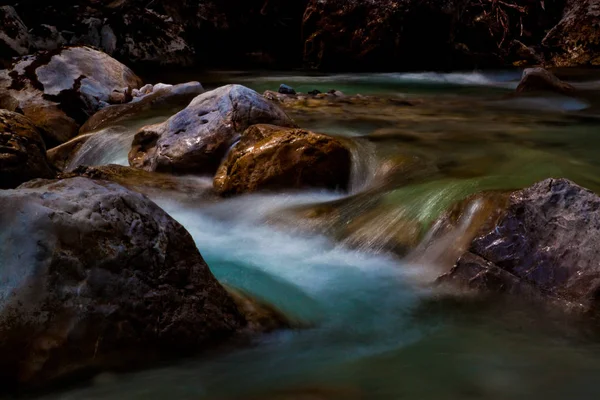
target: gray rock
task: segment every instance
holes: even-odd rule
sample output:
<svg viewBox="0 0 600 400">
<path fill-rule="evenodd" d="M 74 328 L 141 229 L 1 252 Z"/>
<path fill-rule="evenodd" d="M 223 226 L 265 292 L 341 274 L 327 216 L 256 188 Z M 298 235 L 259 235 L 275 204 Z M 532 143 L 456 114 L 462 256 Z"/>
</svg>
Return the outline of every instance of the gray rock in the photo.
<svg viewBox="0 0 600 400">
<path fill-rule="evenodd" d="M 251 125 L 264 123 L 282 126 L 293 127 L 294 123 L 279 107 L 252 90 L 240 85 L 228 85 L 198 96 L 186 108 L 163 123 L 144 127 L 135 136 L 129 156 L 130 165 L 144 170 L 178 173 L 214 174 L 231 146 L 238 141 L 242 132 Z"/>
<path fill-rule="evenodd" d="M 44 143 L 38 130 L 27 118 L 19 114 L 6 110 L 0 110 L 0 189 L 14 188 L 22 183 L 35 178 L 52 178 L 54 174 L 46 158 L 46 152 Z"/>
<path fill-rule="evenodd" d="M 521 80 L 516 90 L 518 93 L 529 92 L 535 92 L 544 91 L 555 92 L 568 95 L 574 92 L 575 88 L 569 84 L 560 80 L 554 74 L 543 68 L 537 67 L 535 68 L 529 68 L 524 70 Z"/>
<path fill-rule="evenodd" d="M 278 93 L 282 94 L 291 95 L 295 95 L 296 93 L 296 91 L 292 87 L 285 84 L 281 84 L 279 88 Z"/>
<path fill-rule="evenodd" d="M 535 293 L 546 298 L 555 299 L 579 306 L 586 311 L 596 312 L 600 291 L 600 240 L 600 196 L 565 179 L 548 179 L 511 195 L 507 209 L 492 229 L 473 240 L 468 251 L 458 261 L 453 270 L 442 279 L 453 281 L 478 290 L 526 293 Z"/>
<path fill-rule="evenodd" d="M 186 355 L 224 341 L 246 328 L 247 322 L 223 287 L 219 284 L 200 255 L 192 238 L 184 228 L 150 200 L 117 184 L 78 177 L 56 181 L 35 180 L 14 190 L 0 191 L 0 252 L 2 259 L 0 266 L 0 381 L 3 385 L 26 384 L 36 385 L 89 369 L 122 368 L 142 364 L 162 356 Z"/>
<path fill-rule="evenodd" d="M 0 107 L 14 111 L 18 110 L 31 119 L 36 126 L 42 130 L 48 143 L 56 144 L 66 142 L 76 134 L 80 125 L 109 101 L 111 93 L 115 90 L 130 89 L 141 86 L 141 80 L 127 67 L 104 53 L 88 47 L 69 47 L 50 52 L 43 52 L 21 58 L 15 62 L 10 70 L 0 72 Z"/>
<path fill-rule="evenodd" d="M 29 51 L 29 38 L 28 29 L 20 18 L 15 10 L 12 6 L 0 6 L 0 58 L 7 56 L 21 56 L 27 54 Z"/>
</svg>

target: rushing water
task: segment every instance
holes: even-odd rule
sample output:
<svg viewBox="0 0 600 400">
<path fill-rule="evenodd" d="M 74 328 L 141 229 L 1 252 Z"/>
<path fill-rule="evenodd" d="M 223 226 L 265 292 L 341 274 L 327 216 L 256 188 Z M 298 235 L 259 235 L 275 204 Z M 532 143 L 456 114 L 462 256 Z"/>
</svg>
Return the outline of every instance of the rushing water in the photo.
<svg viewBox="0 0 600 400">
<path fill-rule="evenodd" d="M 125 375 L 104 375 L 81 387 L 43 397 L 47 399 L 364 399 L 597 399 L 600 389 L 596 382 L 600 367 L 600 345 L 586 329 L 563 315 L 512 299 L 490 301 L 437 293 L 430 283 L 447 266 L 432 254 L 447 255 L 456 246 L 483 204 L 474 200 L 461 226 L 424 250 L 419 245 L 442 212 L 470 195 L 486 191 L 520 188 L 547 177 L 566 177 L 599 192 L 600 188 L 600 122 L 597 104 L 598 77 L 589 71 L 575 85 L 585 90 L 577 99 L 557 96 L 515 98 L 509 95 L 519 82 L 519 70 L 497 73 L 317 75 L 234 73 L 205 76 L 201 79 L 207 88 L 235 81 L 259 90 L 275 90 L 283 81 L 300 91 L 337 89 L 349 94 L 377 94 L 411 100 L 414 106 L 354 107 L 349 104 L 311 109 L 293 108 L 288 111 L 302 127 L 353 138 L 355 155 L 350 195 L 322 191 L 253 195 L 218 201 L 185 201 L 178 193 L 154 192 L 151 197 L 189 230 L 212 270 L 221 281 L 244 290 L 272 304 L 308 328 L 278 332 L 256 340 L 255 346 Z M 127 150 L 137 127 L 165 119 L 164 115 L 107 129 L 86 144 L 70 165 L 126 164 Z M 199 78 L 179 75 L 178 80 Z"/>
</svg>

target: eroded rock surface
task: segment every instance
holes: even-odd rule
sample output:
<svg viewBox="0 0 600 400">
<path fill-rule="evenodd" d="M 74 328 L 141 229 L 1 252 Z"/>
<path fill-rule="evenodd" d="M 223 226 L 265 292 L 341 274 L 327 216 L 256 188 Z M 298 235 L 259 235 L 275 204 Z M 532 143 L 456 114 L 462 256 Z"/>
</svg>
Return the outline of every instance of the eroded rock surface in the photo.
<svg viewBox="0 0 600 400">
<path fill-rule="evenodd" d="M 547 298 L 558 299 L 577 305 L 587 311 L 598 312 L 598 296 L 600 289 L 600 269 L 598 262 L 600 255 L 600 212 L 600 196 L 565 179 L 548 179 L 523 190 L 512 193 L 506 210 L 493 228 L 473 240 L 467 252 L 461 256 L 453 270 L 441 280 L 448 279 L 470 288 L 488 291 L 516 293 L 535 293 Z"/>
<path fill-rule="evenodd" d="M 163 123 L 143 127 L 135 136 L 129 156 L 130 165 L 150 171 L 181 173 L 214 174 L 223 158 L 231 146 L 238 141 L 242 132 L 251 125 L 263 123 L 291 127 L 295 124 L 277 105 L 267 100 L 251 89 L 238 85 L 227 85 L 196 97 L 186 108 Z"/>
<path fill-rule="evenodd" d="M 38 130 L 27 118 L 19 114 L 5 110 L 0 110 L 0 189 L 14 188 L 22 183 L 35 178 L 50 178 L 55 175 L 46 158 L 46 152 L 44 143 Z"/>
<path fill-rule="evenodd" d="M 351 168 L 351 154 L 341 141 L 332 137 L 300 129 L 287 129 L 271 125 L 254 125 L 244 132 L 240 141 L 230 152 L 227 158 L 217 172 L 214 182 L 215 189 L 222 195 L 229 195 L 266 190 L 310 188 L 347 189 Z"/>
<path fill-rule="evenodd" d="M 43 131 L 47 143 L 54 144 L 62 143 L 75 136 L 80 126 L 93 114 L 108 103 L 111 94 L 115 89 L 136 88 L 142 84 L 141 80 L 127 67 L 106 54 L 88 47 L 69 47 L 49 52 L 42 52 L 17 60 L 9 70 L 0 71 L 0 107 L 22 113 Z"/>
</svg>

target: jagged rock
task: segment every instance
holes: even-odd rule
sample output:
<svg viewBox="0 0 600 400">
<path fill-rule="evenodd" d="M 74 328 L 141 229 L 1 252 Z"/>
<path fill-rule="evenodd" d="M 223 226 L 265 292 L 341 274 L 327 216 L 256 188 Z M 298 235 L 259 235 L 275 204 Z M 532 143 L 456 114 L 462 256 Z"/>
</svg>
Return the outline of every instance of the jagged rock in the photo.
<svg viewBox="0 0 600 400">
<path fill-rule="evenodd" d="M 351 168 L 351 153 L 340 140 L 324 135 L 300 129 L 288 129 L 270 125 L 254 125 L 244 132 L 240 141 L 231 151 L 219 169 L 214 180 L 214 188 L 222 195 L 229 195 L 266 190 L 310 188 L 347 189 Z"/>
<path fill-rule="evenodd" d="M 24 182 L 37 178 L 52 178 L 54 174 L 46 158 L 45 145 L 37 128 L 25 117 L 16 113 L 0 109 L 0 189 L 14 188 Z"/>
<path fill-rule="evenodd" d="M 559 300 L 589 312 L 597 313 L 600 288 L 600 269 L 598 262 L 600 243 L 597 239 L 600 234 L 600 196 L 565 179 L 547 179 L 528 188 L 511 194 L 507 207 L 495 225 L 472 241 L 468 251 L 462 255 L 451 272 L 442 277 L 441 281 L 450 281 L 469 288 L 486 291 L 532 294 L 552 301 Z"/>
<path fill-rule="evenodd" d="M 23 113 L 41 130 L 47 143 L 54 144 L 62 143 L 75 136 L 80 126 L 106 103 L 114 89 L 135 88 L 141 86 L 141 81 L 129 68 L 103 53 L 88 47 L 69 47 L 50 52 L 43 52 L 21 58 L 15 62 L 10 70 L 0 72 L 0 107 Z"/>
<path fill-rule="evenodd" d="M 150 171 L 178 173 L 203 173 L 214 174 L 230 147 L 240 138 L 240 134 L 251 125 L 265 123 L 291 127 L 295 124 L 281 109 L 252 90 L 240 85 L 228 85 L 203 94 L 195 98 L 186 108 L 163 123 L 143 127 L 135 136 L 129 156 L 130 165 Z"/>
<path fill-rule="evenodd" d="M 29 51 L 29 38 L 28 29 L 18 15 L 13 7 L 8 5 L 0 7 L 0 58 L 26 55 Z"/>
<path fill-rule="evenodd" d="M 550 64 L 558 67 L 577 66 L 600 66 L 600 0 L 568 0 L 562 20 L 549 32 L 542 42 L 548 52 Z"/>
<path fill-rule="evenodd" d="M 516 90 L 517 93 L 543 91 L 549 91 L 564 94 L 571 94 L 575 91 L 574 87 L 567 83 L 562 81 L 546 69 L 537 67 L 539 68 L 529 68 L 524 70 L 521 80 Z"/>
<path fill-rule="evenodd" d="M 78 373 L 108 369 L 130 369 L 161 357 L 183 355 L 211 347 L 241 333 L 252 333 L 263 328 L 260 322 L 249 323 L 232 298 L 213 276 L 197 249 L 193 239 L 185 229 L 149 199 L 114 183 L 78 177 L 59 181 L 35 180 L 15 189 L 0 192 L 0 251 L 2 255 L 0 297 L 0 379 L 4 390 L 16 384 L 37 385 Z"/>
</svg>

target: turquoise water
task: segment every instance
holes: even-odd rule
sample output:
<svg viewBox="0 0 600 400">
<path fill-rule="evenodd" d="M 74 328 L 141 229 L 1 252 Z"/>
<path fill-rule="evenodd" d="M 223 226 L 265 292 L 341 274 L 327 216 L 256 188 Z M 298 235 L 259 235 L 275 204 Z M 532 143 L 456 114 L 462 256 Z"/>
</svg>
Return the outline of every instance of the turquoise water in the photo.
<svg viewBox="0 0 600 400">
<path fill-rule="evenodd" d="M 445 209 L 476 192 L 520 188 L 547 177 L 567 177 L 596 191 L 600 189 L 598 156 L 600 124 L 595 118 L 594 95 L 570 98 L 552 96 L 517 99 L 506 96 L 516 87 L 520 71 L 494 73 L 322 75 L 318 76 L 245 73 L 212 75 L 201 79 L 208 86 L 235 81 L 259 90 L 274 89 L 284 82 L 301 91 L 337 89 L 349 93 L 399 96 L 423 102 L 410 108 L 396 106 L 379 110 L 338 107 L 308 111 L 299 108 L 288 111 L 301 126 L 353 138 L 357 141 L 354 193 L 350 195 L 321 191 L 256 195 L 190 204 L 169 191 L 151 197 L 189 230 L 214 274 L 223 282 L 246 291 L 280 309 L 294 321 L 301 322 L 306 329 L 286 330 L 257 339 L 253 346 L 123 375 L 104 375 L 80 387 L 50 394 L 43 399 L 311 399 L 597 399 L 600 393 L 596 380 L 600 369 L 600 348 L 595 331 L 587 324 L 553 310 L 515 299 L 479 299 L 460 293 L 439 293 L 432 283 L 441 267 L 432 263 L 413 264 L 400 254 L 369 246 L 369 238 L 402 236 L 413 223 L 424 233 Z M 102 154 L 86 161 L 93 163 L 124 163 L 125 144 L 107 140 L 97 144 Z M 386 162 L 399 163 L 398 158 L 411 160 L 407 167 L 396 172 L 390 185 L 376 186 L 376 176 Z M 368 237 L 358 235 L 366 246 L 351 246 L 338 235 L 354 223 L 365 229 Z M 333 212 L 325 219 L 312 221 L 290 211 L 323 207 Z M 391 226 L 369 226 L 379 218 Z M 588 75 L 591 88 L 598 79 L 593 72 Z M 288 223 L 272 223 L 282 218 Z"/>
</svg>

